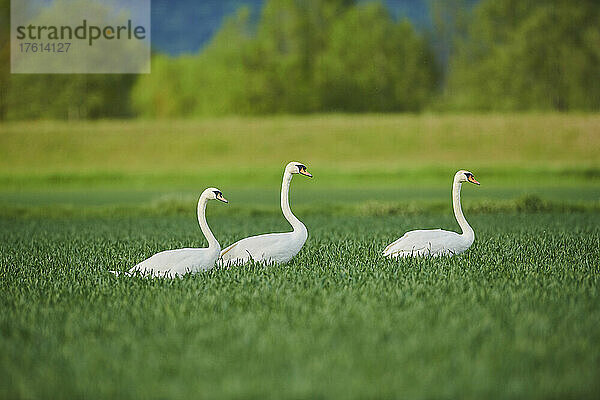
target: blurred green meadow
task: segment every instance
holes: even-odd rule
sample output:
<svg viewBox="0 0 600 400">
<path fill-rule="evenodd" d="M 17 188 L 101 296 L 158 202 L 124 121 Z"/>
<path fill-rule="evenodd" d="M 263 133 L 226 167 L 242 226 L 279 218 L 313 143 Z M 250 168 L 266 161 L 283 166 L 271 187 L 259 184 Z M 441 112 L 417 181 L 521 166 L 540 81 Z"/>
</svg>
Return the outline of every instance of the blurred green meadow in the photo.
<svg viewBox="0 0 600 400">
<path fill-rule="evenodd" d="M 194 198 L 207 186 L 217 186 L 230 196 L 232 208 L 268 205 L 276 210 L 283 166 L 292 159 L 306 163 L 316 178 L 310 180 L 299 177 L 294 180 L 293 193 L 295 205 L 321 207 L 336 203 L 395 202 L 429 203 L 448 201 L 453 173 L 462 168 L 471 170 L 483 184 L 476 190 L 466 189 L 465 201 L 507 201 L 532 195 L 553 202 L 597 202 L 600 198 L 600 117 L 596 114 L 555 114 L 453 115 L 425 114 L 421 115 L 336 115 L 229 118 L 194 120 L 63 122 L 14 122 L 0 125 L 0 203 L 6 207 L 23 206 L 84 206 L 162 204 L 193 204 Z"/>
</svg>

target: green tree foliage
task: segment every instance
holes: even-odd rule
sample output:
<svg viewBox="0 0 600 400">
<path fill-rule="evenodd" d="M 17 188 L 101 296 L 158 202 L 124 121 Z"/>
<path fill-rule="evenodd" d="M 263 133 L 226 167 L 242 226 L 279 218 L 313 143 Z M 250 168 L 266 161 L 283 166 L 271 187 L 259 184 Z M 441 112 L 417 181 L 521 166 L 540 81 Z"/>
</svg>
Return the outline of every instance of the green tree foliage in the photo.
<svg viewBox="0 0 600 400">
<path fill-rule="evenodd" d="M 322 108 L 326 110 L 361 111 L 416 111 L 422 109 L 430 98 L 436 85 L 436 72 L 433 61 L 433 56 L 424 40 L 419 37 L 408 22 L 395 23 L 381 4 L 374 3 L 351 9 L 333 24 L 328 45 L 315 72 Z"/>
<path fill-rule="evenodd" d="M 135 75 L 79 75 L 13 74 L 10 78 L 10 87 L 7 98 L 7 119 L 93 119 L 109 117 L 126 117 L 132 114 L 129 98 L 130 94 L 130 89 L 135 79 Z"/>
<path fill-rule="evenodd" d="M 253 105 L 255 88 L 259 79 L 253 72 L 255 56 L 250 46 L 250 38 L 252 34 L 252 26 L 248 9 L 243 8 L 235 15 L 226 19 L 222 28 L 200 55 L 189 55 L 173 58 L 157 54 L 152 61 L 152 74 L 141 76 L 133 89 L 132 98 L 134 107 L 142 116 L 153 117 L 189 116 L 198 115 L 220 115 L 228 113 L 250 113 L 252 107 L 258 107 L 258 103 Z"/>
<path fill-rule="evenodd" d="M 9 27 L 10 15 L 9 0 L 0 0 L 0 119 L 90 119 L 112 117 L 128 117 L 133 115 L 130 103 L 130 92 L 136 77 L 135 75 L 102 74 L 10 74 L 10 34 Z M 49 11 L 56 13 L 60 12 L 61 8 L 57 6 Z M 61 2 L 58 6 L 66 4 Z"/>
<path fill-rule="evenodd" d="M 319 0 L 273 0 L 266 3 L 258 28 L 256 44 L 256 65 L 263 76 L 262 93 L 257 93 L 263 109 L 273 112 L 294 112 L 325 111 L 318 92 L 315 78 L 320 69 L 319 59 L 329 53 L 332 42 L 331 33 L 334 21 L 354 9 L 354 1 L 332 0 L 323 1 Z"/>
<path fill-rule="evenodd" d="M 469 11 L 477 0 L 429 0 L 429 6 L 433 27 L 431 34 L 432 45 L 436 54 L 440 60 L 441 67 L 447 69 L 448 59 L 453 52 L 455 43 L 465 38 L 469 15 Z"/>
<path fill-rule="evenodd" d="M 266 3 L 256 27 L 252 24 L 249 11 L 243 10 L 225 22 L 221 30 L 201 54 L 173 59 L 161 56 L 154 58 L 152 75 L 140 78 L 133 92 L 134 106 L 142 114 L 148 116 L 215 115 L 226 114 L 299 113 L 329 111 L 398 111 L 422 109 L 434 92 L 437 77 L 431 52 L 426 43 L 407 22 L 395 23 L 381 4 L 356 5 L 353 1 L 335 0 L 273 0 Z"/>
<path fill-rule="evenodd" d="M 600 3 L 594 0 L 548 0 L 530 1 L 508 0 L 484 0 L 475 10 L 465 38 L 457 43 L 456 52 L 451 61 L 450 74 L 446 95 L 448 107 L 460 109 L 502 110 L 600 110 Z"/>
<path fill-rule="evenodd" d="M 600 111 L 600 3 L 596 0 L 481 0 L 430 0 L 435 27 L 431 35 L 434 43 L 415 31 L 408 21 L 395 21 L 381 3 L 349 0 L 266 0 L 260 16 L 254 16 L 245 7 L 225 20 L 220 30 L 200 53 L 172 57 L 154 54 L 151 75 L 9 75 L 8 0 L 0 0 L 0 119 L 47 118 L 94 118 L 130 116 L 136 114 L 148 117 L 183 117 L 212 115 L 329 112 L 387 112 L 418 111 L 430 107 L 457 110 L 571 110 Z M 435 63 L 434 50 L 442 63 Z"/>
</svg>

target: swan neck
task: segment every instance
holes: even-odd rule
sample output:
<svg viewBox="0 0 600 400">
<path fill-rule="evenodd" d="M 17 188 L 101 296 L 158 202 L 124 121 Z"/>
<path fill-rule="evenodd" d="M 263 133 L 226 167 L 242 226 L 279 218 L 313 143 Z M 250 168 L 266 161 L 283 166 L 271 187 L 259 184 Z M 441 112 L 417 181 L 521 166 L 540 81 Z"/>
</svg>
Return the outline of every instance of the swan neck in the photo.
<svg viewBox="0 0 600 400">
<path fill-rule="evenodd" d="M 286 171 L 283 177 L 281 192 L 281 207 L 283 214 L 286 219 L 290 224 L 294 231 L 306 230 L 304 224 L 292 213 L 289 202 L 289 191 L 290 185 L 292 178 L 292 174 Z"/>
<path fill-rule="evenodd" d="M 202 232 L 206 238 L 209 244 L 208 249 L 218 249 L 220 252 L 220 246 L 219 244 L 207 223 L 205 213 L 208 200 L 206 197 L 201 196 L 198 203 L 197 211 L 198 221 Z"/>
<path fill-rule="evenodd" d="M 459 180 L 454 180 L 452 195 L 453 199 L 453 207 L 455 216 L 458 223 L 462 231 L 462 235 L 469 238 L 474 239 L 474 232 L 464 216 L 461 205 L 461 188 L 462 184 Z"/>
</svg>

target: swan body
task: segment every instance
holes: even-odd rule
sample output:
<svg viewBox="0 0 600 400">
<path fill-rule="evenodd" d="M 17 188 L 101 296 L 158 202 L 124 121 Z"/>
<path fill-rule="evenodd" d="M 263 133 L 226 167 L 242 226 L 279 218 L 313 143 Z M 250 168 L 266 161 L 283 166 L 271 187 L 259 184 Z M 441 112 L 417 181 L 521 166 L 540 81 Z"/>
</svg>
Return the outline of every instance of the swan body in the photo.
<svg viewBox="0 0 600 400">
<path fill-rule="evenodd" d="M 243 264 L 251 261 L 282 264 L 289 262 L 302 248 L 308 236 L 305 229 L 304 233 L 299 233 L 291 232 L 266 234 L 245 238 L 231 245 L 227 248 L 223 250 L 221 258 L 226 265 L 237 264 Z"/>
<path fill-rule="evenodd" d="M 218 200 L 227 203 L 227 201 L 219 190 L 215 188 L 208 188 L 200 196 L 197 209 L 198 219 L 201 229 L 209 244 L 209 248 L 185 248 L 160 252 L 141 262 L 129 270 L 128 275 L 139 273 L 146 275 L 174 278 L 190 273 L 209 270 L 213 267 L 219 256 L 220 252 L 220 246 L 206 222 L 205 211 L 208 200 Z"/>
<path fill-rule="evenodd" d="M 396 257 L 445 256 L 449 256 L 462 253 L 468 249 L 472 243 L 472 240 L 465 240 L 459 233 L 437 229 L 433 230 L 417 230 L 408 232 L 400 238 L 386 247 L 383 255 L 392 258 Z"/>
<path fill-rule="evenodd" d="M 460 201 L 460 195 L 461 187 L 463 182 L 469 182 L 479 185 L 479 183 L 470 171 L 460 170 L 455 174 L 452 193 L 454 213 L 458 223 L 462 230 L 461 234 L 455 232 L 438 229 L 432 230 L 418 230 L 407 232 L 400 238 L 387 246 L 383 251 L 383 255 L 390 258 L 405 257 L 413 257 L 430 256 L 434 257 L 443 256 L 453 256 L 464 252 L 471 246 L 474 241 L 474 231 L 466 220 L 463 214 Z"/>
<path fill-rule="evenodd" d="M 289 188 L 293 174 L 298 174 L 313 177 L 307 170 L 306 166 L 298 162 L 290 162 L 286 167 L 284 173 L 281 192 L 281 206 L 283 214 L 293 229 L 291 232 L 265 234 L 246 238 L 234 243 L 226 248 L 221 253 L 221 260 L 226 265 L 239 265 L 252 261 L 266 263 L 276 263 L 280 264 L 289 262 L 302 248 L 308 237 L 308 232 L 305 226 L 291 211 L 289 203 Z"/>
</svg>

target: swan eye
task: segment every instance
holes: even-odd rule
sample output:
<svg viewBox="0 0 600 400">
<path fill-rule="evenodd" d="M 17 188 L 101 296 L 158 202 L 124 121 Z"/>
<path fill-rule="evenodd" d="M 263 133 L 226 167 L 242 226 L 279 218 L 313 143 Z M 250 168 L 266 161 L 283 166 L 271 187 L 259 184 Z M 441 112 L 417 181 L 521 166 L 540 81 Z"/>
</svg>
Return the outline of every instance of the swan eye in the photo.
<svg viewBox="0 0 600 400">
<path fill-rule="evenodd" d="M 216 197 L 222 196 L 222 193 L 218 191 L 214 191 Z"/>
</svg>

